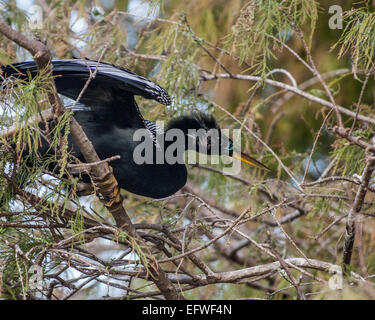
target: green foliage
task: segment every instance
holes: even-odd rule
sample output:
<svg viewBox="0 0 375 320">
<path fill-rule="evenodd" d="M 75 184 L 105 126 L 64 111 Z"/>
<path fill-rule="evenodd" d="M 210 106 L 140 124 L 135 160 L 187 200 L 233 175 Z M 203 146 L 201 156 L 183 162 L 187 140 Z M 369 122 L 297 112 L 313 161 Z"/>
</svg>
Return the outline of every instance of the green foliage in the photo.
<svg viewBox="0 0 375 320">
<path fill-rule="evenodd" d="M 165 28 L 161 29 L 160 32 L 156 32 L 154 37 L 147 39 L 146 46 L 149 51 L 156 55 L 160 55 L 164 52 L 169 52 L 166 60 L 160 65 L 160 69 L 157 75 L 158 82 L 170 92 L 173 92 L 174 96 L 172 112 L 181 111 L 188 109 L 195 102 L 191 100 L 198 87 L 198 71 L 195 62 L 199 56 L 200 50 L 194 40 L 192 35 L 188 32 L 185 26 L 181 24 L 172 24 Z"/>
<path fill-rule="evenodd" d="M 72 217 L 70 222 L 72 234 L 76 236 L 75 239 L 82 244 L 84 244 L 84 242 L 85 238 L 83 233 L 82 232 L 84 229 L 84 225 L 83 214 L 81 210 L 79 209 L 77 209 L 75 214 L 74 217 Z M 73 246 L 74 242 L 74 240 L 72 243 Z"/>
<path fill-rule="evenodd" d="M 375 13 L 370 11 L 370 10 L 366 5 L 359 8 L 354 8 L 344 14 L 344 19 L 345 27 L 340 38 L 333 47 L 333 49 L 339 46 L 339 57 L 341 57 L 348 53 L 349 53 L 353 61 L 354 70 L 363 70 L 368 71 L 373 68 L 375 55 Z"/>
<path fill-rule="evenodd" d="M 351 176 L 354 174 L 361 174 L 363 169 L 365 165 L 364 156 L 366 151 L 355 145 L 349 144 L 346 140 L 342 139 L 335 142 L 335 148 L 332 153 L 332 157 L 337 156 L 337 161 L 333 171 L 334 174 L 339 172 L 343 176 L 347 175 Z M 360 137 L 364 139 L 368 139 L 372 136 L 373 132 L 373 128 L 372 126 L 364 130 L 358 130 L 353 132 L 354 136 Z"/>
<path fill-rule="evenodd" d="M 252 0 L 245 6 L 232 29 L 232 33 L 227 37 L 227 45 L 238 53 L 241 62 L 248 59 L 255 73 L 260 73 L 264 76 L 269 70 L 270 60 L 276 59 L 275 51 L 280 45 L 276 39 L 282 42 L 286 42 L 294 30 L 294 26 L 301 29 L 303 23 L 310 19 L 310 40 L 314 31 L 318 14 L 318 2 L 309 0 L 291 0 L 285 1 L 267 0 L 256 1 Z"/>
<path fill-rule="evenodd" d="M 287 50 L 281 50 L 285 43 L 308 62 L 305 49 L 299 37 L 303 33 L 318 69 L 322 73 L 342 68 L 372 70 L 374 58 L 374 13 L 366 7 L 348 11 L 345 16 L 345 27 L 339 40 L 333 38 L 334 31 L 329 30 L 324 17 L 331 2 L 304 0 L 275 1 L 209 0 L 187 2 L 176 0 L 166 1 L 150 0 L 150 10 L 158 9 L 160 19 L 137 19 L 126 11 L 130 1 L 118 0 L 101 12 L 92 10 L 98 1 L 51 1 L 51 12 L 45 16 L 44 30 L 28 31 L 25 13 L 18 9 L 15 1 L 7 1 L 0 17 L 25 34 L 38 35 L 58 58 L 87 57 L 125 66 L 161 84 L 172 95 L 173 105 L 168 108 L 146 99 L 136 98 L 143 115 L 151 120 L 166 119 L 198 109 L 215 113 L 221 128 L 239 128 L 238 122 L 215 110 L 215 104 L 224 107 L 262 139 L 270 132 L 269 145 L 300 182 L 305 170 L 303 165 L 310 155 L 314 139 L 326 113 L 326 108 L 295 95 L 285 100 L 285 91 L 261 82 L 252 82 L 232 79 L 204 81 L 201 76 L 230 71 L 234 74 L 266 75 L 270 69 L 282 68 L 290 72 L 298 84 L 314 79 L 314 75 Z M 88 212 L 75 199 L 77 181 L 67 172 L 67 163 L 76 161 L 67 148 L 70 113 L 66 112 L 55 126 L 42 131 L 44 123 L 26 122 L 30 118 L 51 107 L 47 100 L 49 74 L 43 74 L 29 81 L 18 83 L 1 92 L 0 128 L 17 125 L 20 129 L 15 135 L 0 142 L 0 212 L 17 214 L 0 216 L 1 223 L 45 225 L 66 222 L 67 228 L 58 228 L 57 235 L 48 228 L 0 227 L 0 270 L 3 280 L 3 297 L 20 300 L 28 282 L 30 263 L 19 255 L 28 252 L 30 261 L 35 261 L 44 250 L 61 239 L 72 237 L 73 242 L 69 244 L 65 254 L 81 253 L 76 248 L 90 250 L 83 233 Z M 280 206 L 276 213 L 281 218 L 298 213 L 301 206 L 308 213 L 282 226 L 309 258 L 338 263 L 344 229 L 344 219 L 333 226 L 316 241 L 316 236 L 350 208 L 358 185 L 347 182 L 335 182 L 303 188 L 306 193 L 315 193 L 315 197 L 307 197 L 290 185 L 290 177 L 271 153 L 242 130 L 241 142 L 243 150 L 259 159 L 274 171 L 269 173 L 243 166 L 239 176 L 232 178 L 219 173 L 224 164 L 211 165 L 218 172 L 196 167 L 189 168 L 189 183 L 200 189 L 197 198 L 178 195 L 174 198 L 154 201 L 123 192 L 126 207 L 134 223 L 160 224 L 184 242 L 185 252 L 207 242 L 207 238 L 223 230 L 213 219 L 223 217 L 225 223 L 249 207 L 248 218 L 284 200 L 293 201 L 293 206 Z M 186 298 L 219 299 L 239 298 L 294 299 L 295 289 L 280 271 L 255 282 L 211 285 L 186 292 Z M 337 162 L 328 174 L 349 176 L 362 173 L 365 163 L 365 151 L 331 134 L 330 127 L 336 124 L 333 112 L 324 127 L 313 154 L 311 166 L 329 156 Z M 196 254 L 214 271 L 224 271 L 270 263 L 276 261 L 253 246 L 244 247 L 237 252 L 242 263 L 220 253 L 215 244 Z M 236 226 L 260 244 L 269 241 L 286 258 L 297 254 L 279 228 L 271 225 L 269 213 L 260 219 Z M 338 104 L 355 111 L 362 84 L 350 72 L 324 79 Z M 166 257 L 161 253 L 151 254 L 146 244 L 119 230 L 112 237 L 107 233 L 102 237 L 117 249 L 130 245 L 148 273 L 152 259 Z M 0 63 L 8 63 L 28 57 L 24 49 L 15 50 L 10 41 L 0 37 Z M 370 218 L 364 225 L 363 247 L 368 273 L 374 272 L 373 240 L 368 231 L 373 229 Z M 370 78 L 361 103 L 360 114 L 373 117 L 373 79 Z M 97 200 L 89 199 L 95 214 L 89 216 L 104 225 L 112 222 L 104 206 Z M 50 255 L 41 262 L 45 272 L 56 270 L 73 260 Z M 369 143 L 373 133 L 373 127 L 358 120 L 352 134 Z M 16 186 L 39 195 L 38 203 L 30 203 L 16 194 Z M 78 34 L 72 30 L 71 12 L 87 23 L 87 28 Z M 303 90 L 328 101 L 328 96 L 319 82 Z M 234 229 L 222 239 L 225 250 L 239 241 L 239 236 Z M 45 138 L 50 140 L 50 154 L 42 158 L 36 151 Z M 362 213 L 373 215 L 374 205 L 369 191 Z M 44 182 L 41 177 L 55 163 L 59 164 L 54 172 L 55 180 Z M 340 59 L 326 51 L 334 41 L 341 57 L 349 54 L 352 60 Z M 154 229 L 143 232 L 163 244 L 164 233 Z M 197 275 L 203 272 L 186 258 L 180 264 Z M 147 282 L 136 278 L 139 293 L 155 289 Z M 94 271 L 117 273 L 110 260 Z M 318 282 L 302 287 L 314 294 L 323 289 Z M 179 274 L 174 263 L 161 264 L 169 272 Z M 165 246 L 173 256 L 182 253 L 166 241 Z M 314 275 L 328 281 L 329 274 L 308 269 Z M 287 84 L 291 80 L 278 73 L 272 76 Z M 79 208 L 74 215 L 70 209 L 73 202 Z M 353 271 L 359 272 L 358 263 L 353 258 Z M 308 174 L 305 183 L 319 178 Z M 344 116 L 344 124 L 349 127 L 352 120 Z M 213 204 L 210 212 L 202 198 Z M 95 246 L 94 256 L 102 248 Z M 8 244 L 18 244 L 20 251 Z M 282 115 L 279 121 L 273 122 L 277 115 Z M 320 19 L 319 5 L 324 19 Z M 297 279 L 301 273 L 293 271 Z M 96 293 L 92 288 L 89 297 Z M 264 294 L 273 289 L 274 294 Z M 205 209 L 211 218 L 204 215 Z"/>
</svg>

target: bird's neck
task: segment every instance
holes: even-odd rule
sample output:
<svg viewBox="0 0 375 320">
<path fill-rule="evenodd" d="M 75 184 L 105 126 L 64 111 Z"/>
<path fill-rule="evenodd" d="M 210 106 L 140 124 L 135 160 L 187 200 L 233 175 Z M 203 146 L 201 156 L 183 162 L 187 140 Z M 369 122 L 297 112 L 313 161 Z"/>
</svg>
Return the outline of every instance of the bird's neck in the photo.
<svg viewBox="0 0 375 320">
<path fill-rule="evenodd" d="M 187 124 L 183 121 L 173 121 L 167 125 L 167 127 L 165 131 L 165 145 L 166 147 L 176 142 L 178 136 L 179 141 L 184 144 L 183 147 L 184 150 L 195 150 L 195 139 L 192 138 L 191 133 L 191 128 L 187 126 Z"/>
</svg>

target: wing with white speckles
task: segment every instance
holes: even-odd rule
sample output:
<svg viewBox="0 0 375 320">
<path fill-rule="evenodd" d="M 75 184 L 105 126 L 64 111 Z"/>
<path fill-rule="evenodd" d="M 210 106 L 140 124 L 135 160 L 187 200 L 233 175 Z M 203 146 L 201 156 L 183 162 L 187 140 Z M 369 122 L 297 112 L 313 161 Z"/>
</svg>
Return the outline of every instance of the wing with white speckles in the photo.
<svg viewBox="0 0 375 320">
<path fill-rule="evenodd" d="M 153 99 L 165 105 L 169 105 L 171 101 L 169 94 L 159 85 L 124 68 L 117 67 L 111 64 L 89 60 L 77 59 L 71 59 L 69 60 L 53 60 L 52 63 L 57 89 L 59 93 L 75 100 L 81 92 L 90 76 L 96 72 L 95 78 L 91 80 L 81 99 L 81 102 L 90 106 L 111 102 L 113 101 L 113 96 L 123 94 L 125 98 L 130 94 L 139 95 L 148 99 Z M 26 61 L 2 68 L 3 73 L 7 76 L 11 75 L 26 76 L 29 71 L 32 75 L 37 73 L 37 67 L 34 61 Z"/>
</svg>

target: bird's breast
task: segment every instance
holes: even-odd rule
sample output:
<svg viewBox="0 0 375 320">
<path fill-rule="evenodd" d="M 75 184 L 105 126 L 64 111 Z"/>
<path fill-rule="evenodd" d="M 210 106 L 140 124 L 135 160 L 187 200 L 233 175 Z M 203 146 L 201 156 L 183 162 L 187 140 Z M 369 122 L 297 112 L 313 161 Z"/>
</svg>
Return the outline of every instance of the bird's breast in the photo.
<svg viewBox="0 0 375 320">
<path fill-rule="evenodd" d="M 97 125 L 91 122 L 88 126 L 87 122 L 82 125 L 89 139 L 93 144 L 96 151 L 100 159 L 105 159 L 116 155 L 120 155 L 120 159 L 112 161 L 109 164 L 113 169 L 114 174 L 120 187 L 130 192 L 135 194 L 153 198 L 163 198 L 172 195 L 180 189 L 186 184 L 187 176 L 187 172 L 185 164 L 180 162 L 171 164 L 162 158 L 166 150 L 162 149 L 157 149 L 151 135 L 146 133 L 135 139 L 136 131 L 143 128 L 122 128 L 114 126 L 110 128 Z M 84 161 L 83 156 L 77 147 L 73 145 L 73 150 L 78 153 L 77 157 Z"/>
</svg>

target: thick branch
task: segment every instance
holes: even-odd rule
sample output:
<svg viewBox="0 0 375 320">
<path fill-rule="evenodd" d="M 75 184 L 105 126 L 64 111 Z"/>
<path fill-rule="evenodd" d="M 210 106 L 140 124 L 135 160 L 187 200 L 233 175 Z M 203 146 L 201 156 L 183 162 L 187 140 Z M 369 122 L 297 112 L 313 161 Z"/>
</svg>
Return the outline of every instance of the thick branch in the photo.
<svg viewBox="0 0 375 320">
<path fill-rule="evenodd" d="M 171 274 L 167 277 L 173 282 L 177 282 L 181 284 L 193 284 L 201 286 L 217 283 L 230 283 L 237 282 L 244 279 L 265 275 L 271 273 L 278 272 L 279 268 L 283 268 L 279 260 L 275 262 L 231 271 L 217 272 L 215 280 L 204 274 L 197 274 L 196 277 L 200 280 L 198 284 L 195 279 L 193 279 L 187 275 L 181 275 Z M 336 274 L 340 268 L 339 266 L 328 262 L 312 259 L 307 260 L 303 258 L 288 258 L 284 260 L 289 268 L 298 268 L 319 270 L 325 272 Z M 130 270 L 119 270 L 114 271 L 110 270 L 109 272 L 121 275 L 132 275 L 138 273 L 141 277 L 145 277 L 146 274 L 137 270 L 134 271 Z M 363 278 L 358 274 L 351 272 L 351 276 L 358 282 L 364 282 Z"/>
<path fill-rule="evenodd" d="M 346 230 L 345 240 L 344 244 L 343 253 L 343 266 L 344 274 L 348 276 L 350 273 L 350 265 L 354 243 L 356 230 L 356 220 L 358 213 L 360 213 L 365 198 L 372 173 L 374 169 L 375 163 L 375 157 L 370 157 L 367 162 L 362 175 L 361 179 L 361 183 L 357 191 L 355 199 L 347 217 Z"/>
</svg>

